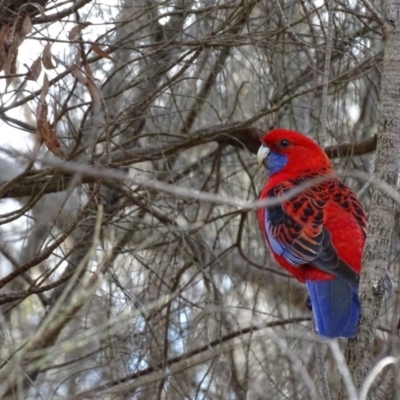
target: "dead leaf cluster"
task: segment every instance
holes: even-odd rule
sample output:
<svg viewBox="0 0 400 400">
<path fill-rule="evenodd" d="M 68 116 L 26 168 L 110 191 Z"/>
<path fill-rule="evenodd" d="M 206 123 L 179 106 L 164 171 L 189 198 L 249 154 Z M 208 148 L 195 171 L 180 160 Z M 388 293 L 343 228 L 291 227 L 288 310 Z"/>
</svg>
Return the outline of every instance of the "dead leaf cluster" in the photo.
<svg viewBox="0 0 400 400">
<path fill-rule="evenodd" d="M 0 71 L 4 71 L 7 86 L 10 84 L 16 72 L 16 64 L 18 53 L 18 48 L 23 42 L 25 38 L 32 30 L 32 24 L 29 16 L 26 15 L 20 24 L 20 18 L 17 18 L 14 22 L 2 25 L 0 29 Z"/>
<path fill-rule="evenodd" d="M 59 155 L 61 146 L 56 134 L 56 117 L 53 123 L 50 123 L 48 119 L 48 105 L 46 101 L 46 97 L 48 93 L 49 89 L 49 82 L 46 74 L 44 74 L 44 78 L 41 92 L 40 97 L 36 111 L 37 122 L 36 139 L 36 150 L 38 151 L 44 142 L 46 146 L 54 155 Z"/>
<path fill-rule="evenodd" d="M 0 71 L 4 71 L 6 79 L 6 86 L 9 86 L 16 74 L 18 51 L 19 47 L 32 30 L 32 21 L 27 13 L 21 22 L 21 17 L 16 19 L 14 22 L 0 26 Z M 48 119 L 48 106 L 46 99 L 49 89 L 49 82 L 46 74 L 44 74 L 43 84 L 36 112 L 37 122 L 36 149 L 39 150 L 43 142 L 51 152 L 57 156 L 60 152 L 60 143 L 56 135 L 55 122 L 51 123 Z M 85 85 L 88 89 L 95 108 L 99 108 L 101 104 L 101 94 L 99 89 L 96 84 L 94 76 L 89 64 L 86 60 L 82 60 L 81 53 L 78 48 L 72 70 L 72 74 L 77 80 Z M 52 60 L 51 45 L 49 41 L 45 46 L 41 55 L 29 66 L 25 65 L 28 70 L 25 79 L 37 82 L 42 72 L 42 65 L 47 71 L 56 68 Z M 78 39 L 83 29 L 90 25 L 90 23 L 80 23 L 72 28 L 68 35 L 69 40 L 73 41 Z M 91 50 L 101 57 L 116 62 L 116 59 L 111 56 L 97 44 L 93 43 L 91 46 Z"/>
</svg>

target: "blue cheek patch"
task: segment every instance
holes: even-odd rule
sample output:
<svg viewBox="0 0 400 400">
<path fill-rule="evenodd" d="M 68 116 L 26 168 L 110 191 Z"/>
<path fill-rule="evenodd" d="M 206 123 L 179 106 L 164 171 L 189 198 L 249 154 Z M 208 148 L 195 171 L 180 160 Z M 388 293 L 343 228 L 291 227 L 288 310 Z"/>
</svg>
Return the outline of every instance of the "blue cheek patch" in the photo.
<svg viewBox="0 0 400 400">
<path fill-rule="evenodd" d="M 284 168 L 287 164 L 288 163 L 288 159 L 285 155 L 277 153 L 273 151 L 270 151 L 266 159 L 267 168 L 268 168 L 270 175 L 272 175 L 278 172 Z"/>
</svg>

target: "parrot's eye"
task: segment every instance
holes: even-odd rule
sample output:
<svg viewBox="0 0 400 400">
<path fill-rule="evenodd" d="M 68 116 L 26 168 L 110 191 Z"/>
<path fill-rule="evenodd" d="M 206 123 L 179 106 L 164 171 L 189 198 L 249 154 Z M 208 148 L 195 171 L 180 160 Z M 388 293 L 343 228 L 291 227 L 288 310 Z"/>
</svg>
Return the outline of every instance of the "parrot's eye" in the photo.
<svg viewBox="0 0 400 400">
<path fill-rule="evenodd" d="M 263 147 L 267 147 L 267 144 L 266 143 L 262 143 L 261 147 L 262 146 Z"/>
<path fill-rule="evenodd" d="M 290 144 L 289 140 L 285 139 L 283 139 L 279 142 L 278 147 L 281 148 L 285 148 L 289 147 L 291 143 Z"/>
</svg>

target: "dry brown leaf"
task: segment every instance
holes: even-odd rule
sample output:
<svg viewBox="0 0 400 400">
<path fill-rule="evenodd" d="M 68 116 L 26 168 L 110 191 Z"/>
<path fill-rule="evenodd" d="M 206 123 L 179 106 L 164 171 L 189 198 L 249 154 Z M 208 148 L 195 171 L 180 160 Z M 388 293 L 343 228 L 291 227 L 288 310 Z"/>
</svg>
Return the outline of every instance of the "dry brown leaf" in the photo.
<svg viewBox="0 0 400 400">
<path fill-rule="evenodd" d="M 6 76 L 6 88 L 8 87 L 14 78 L 14 76 L 16 72 L 16 64 L 18 53 L 19 40 L 14 40 L 11 45 L 8 49 L 6 57 L 6 60 L 3 66 L 4 73 Z"/>
<path fill-rule="evenodd" d="M 9 24 L 5 24 L 1 26 L 0 31 L 0 41 L 5 44 L 5 42 L 9 35 L 11 28 Z"/>
<path fill-rule="evenodd" d="M 42 119 L 47 119 L 48 106 L 46 101 L 39 101 L 37 107 L 36 113 L 36 117 L 38 121 Z"/>
<path fill-rule="evenodd" d="M 40 95 L 40 102 L 38 103 L 44 103 L 49 90 L 49 81 L 46 73 L 44 73 L 43 83 Z"/>
<path fill-rule="evenodd" d="M 42 55 L 42 62 L 45 69 L 54 69 L 55 67 L 55 66 L 52 61 L 51 48 L 51 44 L 49 43 L 48 42 L 44 48 Z"/>
<path fill-rule="evenodd" d="M 82 65 L 81 52 L 78 46 L 76 46 L 76 48 L 75 61 L 74 59 L 75 65 L 77 65 L 78 67 L 82 67 Z"/>
<path fill-rule="evenodd" d="M 7 41 L 9 34 L 10 30 L 10 26 L 8 25 L 3 25 L 0 29 L 0 71 L 2 70 L 5 63 L 7 59 L 7 50 L 6 52 L 7 46 Z"/>
<path fill-rule="evenodd" d="M 97 54 L 102 57 L 110 60 L 114 62 L 117 62 L 117 60 L 113 57 L 108 54 L 108 53 L 103 50 L 102 50 L 100 46 L 94 43 L 92 44 L 91 45 L 91 49 Z"/>
<path fill-rule="evenodd" d="M 53 126 L 53 124 L 48 123 L 47 128 L 47 133 L 45 137 L 44 136 L 44 141 L 47 147 L 54 155 L 60 155 L 61 145 L 56 135 L 56 132 Z"/>
<path fill-rule="evenodd" d="M 91 69 L 89 65 L 90 64 L 85 64 L 85 70 L 87 77 L 87 85 L 89 89 L 93 103 L 94 107 L 100 107 L 101 103 L 101 94 L 95 82 L 95 80 Z"/>
<path fill-rule="evenodd" d="M 75 61 L 72 67 L 72 74 L 78 81 L 82 83 L 87 84 L 87 78 L 85 73 L 82 68 L 82 63 L 80 51 L 77 47 L 76 52 Z"/>
<path fill-rule="evenodd" d="M 26 15 L 23 21 L 20 32 L 21 36 L 24 37 L 29 34 L 32 30 L 32 23 L 30 18 L 29 15 Z"/>
<path fill-rule="evenodd" d="M 18 55 L 18 48 L 16 48 L 15 53 L 11 55 L 11 61 L 10 70 L 10 74 L 15 75 L 16 73 L 16 63 Z"/>
<path fill-rule="evenodd" d="M 53 125 L 49 123 L 47 119 L 47 115 L 48 107 L 46 102 L 39 102 L 37 109 L 37 135 L 36 142 L 39 146 L 44 142 L 46 146 L 53 154 L 57 155 L 60 153 L 61 145 L 56 135 Z"/>
<path fill-rule="evenodd" d="M 0 42 L 0 71 L 4 70 L 3 69 L 4 64 L 6 61 L 6 52 L 4 48 Z"/>
<path fill-rule="evenodd" d="M 38 57 L 33 63 L 31 67 L 30 66 L 29 71 L 26 77 L 27 80 L 37 81 L 37 80 L 39 77 L 42 70 L 41 59 L 41 57 Z"/>
<path fill-rule="evenodd" d="M 69 32 L 68 39 L 71 41 L 75 40 L 79 35 L 83 29 L 92 24 L 88 22 L 84 23 L 80 23 L 70 30 L 72 31 Z"/>
<path fill-rule="evenodd" d="M 48 109 L 47 104 L 48 103 L 39 101 L 37 107 L 36 111 L 37 125 L 36 134 L 35 147 L 38 146 L 36 150 L 39 151 L 41 146 L 44 141 L 43 134 L 42 136 L 43 126 L 44 125 L 43 121 L 47 121 L 47 111 Z"/>
<path fill-rule="evenodd" d="M 82 70 L 78 65 L 74 64 L 72 70 L 72 74 L 78 81 L 82 83 L 87 84 L 88 80 L 85 74 Z"/>
<path fill-rule="evenodd" d="M 79 34 L 83 28 L 79 25 L 78 25 L 71 29 L 71 30 L 68 35 L 68 39 L 71 41 L 75 40 L 75 39 Z"/>
<path fill-rule="evenodd" d="M 101 94 L 95 82 L 95 79 L 89 64 L 85 63 L 82 67 L 82 61 L 80 57 L 80 53 L 78 49 L 75 57 L 75 61 L 71 72 L 74 77 L 80 82 L 84 84 L 88 87 L 91 97 L 95 107 L 101 105 Z"/>
</svg>

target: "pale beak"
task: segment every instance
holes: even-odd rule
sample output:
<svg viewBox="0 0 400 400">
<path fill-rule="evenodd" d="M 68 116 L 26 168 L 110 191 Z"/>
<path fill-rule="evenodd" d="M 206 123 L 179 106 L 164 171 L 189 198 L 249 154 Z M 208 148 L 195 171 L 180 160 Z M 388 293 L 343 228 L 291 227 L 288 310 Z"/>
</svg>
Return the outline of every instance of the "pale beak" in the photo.
<svg viewBox="0 0 400 400">
<path fill-rule="evenodd" d="M 269 148 L 266 146 L 262 145 L 259 149 L 257 155 L 257 162 L 261 165 L 263 165 L 264 161 L 267 156 L 269 152 Z"/>
</svg>

